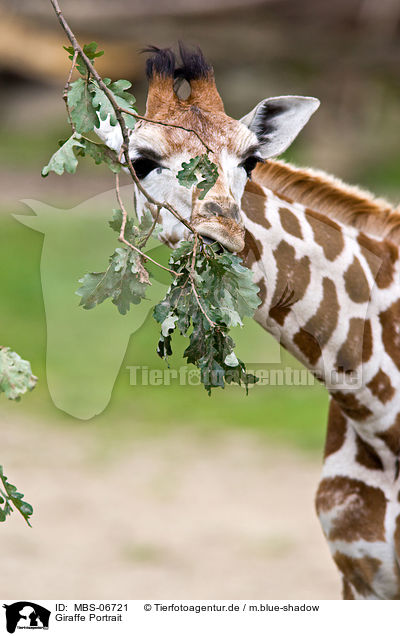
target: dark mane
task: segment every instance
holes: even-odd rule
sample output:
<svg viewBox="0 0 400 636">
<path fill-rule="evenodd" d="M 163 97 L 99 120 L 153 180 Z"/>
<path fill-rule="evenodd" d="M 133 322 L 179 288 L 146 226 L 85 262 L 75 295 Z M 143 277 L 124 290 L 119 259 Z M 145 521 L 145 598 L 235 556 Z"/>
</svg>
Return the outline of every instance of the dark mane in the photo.
<svg viewBox="0 0 400 636">
<path fill-rule="evenodd" d="M 190 49 L 179 42 L 179 53 L 178 57 L 170 48 L 161 49 L 155 46 L 149 46 L 141 51 L 154 54 L 146 60 L 146 75 L 149 80 L 156 74 L 165 77 L 171 77 L 183 79 L 189 82 L 197 79 L 206 78 L 213 73 L 212 66 L 206 61 L 200 48 Z"/>
<path fill-rule="evenodd" d="M 151 79 L 153 75 L 160 75 L 164 77 L 173 77 L 175 69 L 176 59 L 174 52 L 170 48 L 161 49 L 155 46 L 150 46 L 140 51 L 143 53 L 149 52 L 154 54 L 146 60 L 146 75 L 149 80 Z"/>
<path fill-rule="evenodd" d="M 268 160 L 264 164 L 257 166 L 253 174 L 255 182 L 289 198 L 328 215 L 332 218 L 363 231 L 392 241 L 400 244 L 400 211 L 384 199 L 376 198 L 369 192 L 354 186 L 350 186 L 338 179 L 320 170 L 298 168 L 282 161 L 276 160 Z"/>
</svg>

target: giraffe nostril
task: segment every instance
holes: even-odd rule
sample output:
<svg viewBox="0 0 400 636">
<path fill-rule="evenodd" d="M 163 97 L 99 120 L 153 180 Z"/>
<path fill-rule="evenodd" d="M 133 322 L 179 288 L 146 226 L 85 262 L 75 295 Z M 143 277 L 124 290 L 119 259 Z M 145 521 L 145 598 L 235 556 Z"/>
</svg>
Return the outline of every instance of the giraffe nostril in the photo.
<svg viewBox="0 0 400 636">
<path fill-rule="evenodd" d="M 223 216 L 223 210 L 221 206 L 216 203 L 212 201 L 211 201 L 204 204 L 202 209 L 202 213 L 205 213 L 204 212 L 209 216 L 214 215 L 219 216 Z"/>
</svg>

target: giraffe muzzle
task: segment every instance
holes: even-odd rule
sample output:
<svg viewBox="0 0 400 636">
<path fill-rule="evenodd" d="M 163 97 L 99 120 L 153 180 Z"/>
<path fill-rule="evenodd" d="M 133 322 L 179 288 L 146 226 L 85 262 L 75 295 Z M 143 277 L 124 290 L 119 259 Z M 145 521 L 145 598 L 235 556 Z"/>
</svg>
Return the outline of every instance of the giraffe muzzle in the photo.
<svg viewBox="0 0 400 636">
<path fill-rule="evenodd" d="M 244 229 L 239 206 L 235 203 L 224 204 L 214 201 L 207 201 L 202 204 L 198 211 L 194 210 L 192 216 L 192 224 L 196 230 L 201 236 L 206 237 L 221 244 L 223 247 L 232 252 L 241 252 L 244 248 Z"/>
</svg>

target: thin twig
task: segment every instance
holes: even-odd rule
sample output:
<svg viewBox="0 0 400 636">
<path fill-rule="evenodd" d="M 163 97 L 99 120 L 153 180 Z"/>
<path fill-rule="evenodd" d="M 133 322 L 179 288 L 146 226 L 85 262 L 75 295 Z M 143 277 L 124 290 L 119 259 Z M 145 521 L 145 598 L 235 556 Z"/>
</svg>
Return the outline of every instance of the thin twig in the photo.
<svg viewBox="0 0 400 636">
<path fill-rule="evenodd" d="M 120 126 L 123 139 L 123 143 L 121 147 L 124 154 L 129 172 L 138 189 L 146 198 L 150 203 L 161 208 L 165 208 L 193 233 L 195 232 L 191 224 L 186 221 L 173 206 L 166 202 L 159 202 L 150 195 L 146 191 L 141 184 L 136 174 L 131 160 L 129 156 L 129 134 L 125 124 L 122 111 L 116 101 L 112 92 L 106 85 L 88 57 L 84 52 L 67 22 L 59 6 L 58 0 L 50 0 L 60 23 L 75 51 L 79 53 L 89 72 L 96 80 L 101 88 L 108 98 L 114 110 L 116 118 Z"/>
<path fill-rule="evenodd" d="M 178 277 L 182 275 L 181 273 L 178 273 L 160 264 L 144 253 L 138 248 L 132 244 L 123 237 L 120 236 L 118 240 L 126 245 L 138 253 L 145 259 L 150 261 L 157 266 L 162 269 L 172 274 L 176 277 Z"/>
<path fill-rule="evenodd" d="M 121 107 L 121 111 L 126 114 L 130 115 L 136 118 L 147 122 L 164 126 L 176 128 L 188 132 L 195 134 L 199 140 L 205 147 L 208 153 L 213 153 L 212 149 L 209 147 L 196 130 L 179 125 L 160 121 L 151 119 L 140 115 L 135 112 L 130 111 Z"/>
<path fill-rule="evenodd" d="M 198 235 L 196 234 L 195 234 L 193 250 L 191 268 L 191 274 L 194 274 L 195 262 L 197 247 Z"/>
<path fill-rule="evenodd" d="M 201 311 L 206 318 L 212 328 L 218 327 L 215 323 L 211 320 L 203 308 L 200 301 L 195 285 L 194 277 L 195 269 L 195 262 L 197 250 L 198 242 L 198 235 L 196 232 L 194 239 L 193 251 L 192 256 L 191 266 L 189 276 L 190 281 L 193 293 L 195 297 L 197 303 Z"/>
<path fill-rule="evenodd" d="M 194 282 L 191 275 L 190 274 L 191 287 L 197 303 L 201 311 L 209 323 L 212 328 L 213 328 L 217 327 L 216 323 L 215 323 L 210 319 L 205 311 L 202 306 L 197 292 L 195 286 Z"/>
<path fill-rule="evenodd" d="M 69 108 L 68 99 L 68 94 L 70 86 L 72 75 L 75 68 L 76 61 L 78 56 L 78 51 L 74 50 L 71 66 L 65 86 L 64 85 L 63 97 L 66 107 L 68 120 L 74 133 L 76 132 L 75 126 L 72 120 L 71 113 Z"/>
<path fill-rule="evenodd" d="M 116 196 L 121 209 L 122 215 L 122 219 L 120 231 L 119 240 L 123 240 L 124 236 L 127 219 L 127 213 L 122 201 L 120 194 L 119 178 L 119 174 L 117 172 L 115 175 L 115 184 Z M 118 161 L 121 162 L 123 151 L 122 147 L 118 156 Z"/>
<path fill-rule="evenodd" d="M 149 231 L 142 241 L 140 242 L 140 246 L 143 247 L 145 246 L 147 242 L 154 230 L 157 224 L 160 212 L 160 208 L 158 207 L 157 206 L 156 216 L 155 214 L 154 219 Z"/>
<path fill-rule="evenodd" d="M 128 214 L 121 197 L 119 179 L 119 175 L 120 174 L 116 173 L 115 178 L 115 183 L 116 195 L 118 203 L 121 209 L 122 215 L 122 219 L 120 231 L 119 235 L 118 240 L 126 245 L 138 253 L 144 258 L 152 262 L 159 267 L 178 277 L 182 274 L 174 272 L 174 271 L 163 266 L 144 253 L 137 247 L 132 244 L 126 240 L 125 235 L 125 231 Z M 146 283 L 151 284 L 148 278 L 148 273 L 146 271 L 147 277 Z M 118 158 L 120 160 L 122 153 L 122 149 Z"/>
</svg>

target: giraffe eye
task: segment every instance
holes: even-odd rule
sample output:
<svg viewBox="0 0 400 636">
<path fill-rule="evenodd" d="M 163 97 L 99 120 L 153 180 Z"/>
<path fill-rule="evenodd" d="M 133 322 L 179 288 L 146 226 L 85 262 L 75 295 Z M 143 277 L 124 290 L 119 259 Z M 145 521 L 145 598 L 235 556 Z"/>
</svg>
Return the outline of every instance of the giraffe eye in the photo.
<svg viewBox="0 0 400 636">
<path fill-rule="evenodd" d="M 133 166 L 139 180 L 143 179 L 152 171 L 156 169 L 161 167 L 157 162 L 151 159 L 143 157 L 144 158 L 139 158 L 133 161 Z"/>
<path fill-rule="evenodd" d="M 254 155 L 252 155 L 248 157 L 239 165 L 244 168 L 246 172 L 248 177 L 250 177 L 252 171 L 255 167 L 258 162 L 263 162 L 262 158 Z"/>
</svg>

